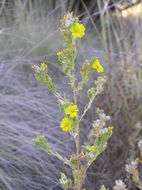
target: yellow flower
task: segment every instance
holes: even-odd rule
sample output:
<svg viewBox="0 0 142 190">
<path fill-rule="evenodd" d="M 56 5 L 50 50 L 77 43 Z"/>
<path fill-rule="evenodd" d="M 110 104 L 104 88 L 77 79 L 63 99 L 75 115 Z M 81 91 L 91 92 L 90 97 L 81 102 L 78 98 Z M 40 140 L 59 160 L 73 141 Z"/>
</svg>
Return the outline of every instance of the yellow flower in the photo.
<svg viewBox="0 0 142 190">
<path fill-rule="evenodd" d="M 97 70 L 97 72 L 103 72 L 104 70 L 99 61 L 96 57 L 94 61 L 92 64 L 92 68 L 95 70 Z"/>
<path fill-rule="evenodd" d="M 77 117 L 78 109 L 76 105 L 72 104 L 71 104 L 65 109 L 65 113 L 71 117 L 72 118 L 73 118 Z"/>
<path fill-rule="evenodd" d="M 41 68 L 46 69 L 47 69 L 47 65 L 45 63 L 41 63 Z"/>
<path fill-rule="evenodd" d="M 72 180 L 69 178 L 67 182 L 70 187 L 72 184 Z"/>
<path fill-rule="evenodd" d="M 67 19 L 67 15 L 64 15 L 63 18 L 63 20 L 66 20 Z"/>
<path fill-rule="evenodd" d="M 79 19 L 76 17 L 74 18 L 75 22 L 79 22 Z"/>
<path fill-rule="evenodd" d="M 113 126 L 108 126 L 108 129 L 111 133 L 113 129 Z"/>
<path fill-rule="evenodd" d="M 71 131 L 70 130 L 72 125 L 72 121 L 65 117 L 66 118 L 63 118 L 62 122 L 61 120 L 60 128 L 65 132 Z"/>
<path fill-rule="evenodd" d="M 63 21 L 61 18 L 59 22 L 61 25 Z"/>
<path fill-rule="evenodd" d="M 63 54 L 62 50 L 61 52 L 60 50 L 58 53 L 57 51 L 57 56 L 61 57 Z"/>
<path fill-rule="evenodd" d="M 72 50 L 68 49 L 63 50 L 64 53 L 68 53 Z"/>
<path fill-rule="evenodd" d="M 70 27 L 70 32 L 71 32 L 73 37 L 77 37 L 82 38 L 80 37 L 84 36 L 85 32 L 85 28 L 83 24 L 76 23 Z"/>
<path fill-rule="evenodd" d="M 93 145 L 91 146 L 90 146 L 89 150 L 88 148 L 89 152 L 90 152 L 94 150 L 94 145 Z"/>
</svg>

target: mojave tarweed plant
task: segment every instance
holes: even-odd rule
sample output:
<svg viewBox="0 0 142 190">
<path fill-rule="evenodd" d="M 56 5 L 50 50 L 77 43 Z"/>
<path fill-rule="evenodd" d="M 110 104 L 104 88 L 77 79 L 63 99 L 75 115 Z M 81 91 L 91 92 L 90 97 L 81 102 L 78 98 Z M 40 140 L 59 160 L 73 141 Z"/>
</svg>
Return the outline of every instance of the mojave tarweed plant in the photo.
<svg viewBox="0 0 142 190">
<path fill-rule="evenodd" d="M 99 117 L 93 124 L 93 128 L 89 134 L 93 137 L 94 141 L 93 144 L 79 146 L 79 131 L 80 123 L 91 105 L 95 97 L 103 91 L 103 88 L 106 81 L 106 76 L 99 76 L 97 80 L 95 80 L 95 87 L 91 87 L 88 91 L 88 95 L 89 101 L 86 105 L 83 113 L 79 116 L 79 110 L 77 104 L 77 98 L 83 87 L 88 81 L 88 76 L 90 72 L 103 72 L 103 68 L 100 63 L 97 57 L 93 57 L 93 58 L 89 60 L 85 60 L 82 66 L 80 71 L 81 77 L 81 81 L 77 83 L 75 79 L 75 61 L 77 53 L 76 46 L 76 42 L 77 38 L 83 37 L 85 33 L 85 27 L 81 24 L 79 22 L 78 18 L 73 17 L 72 13 L 67 13 L 60 21 L 60 30 L 63 35 L 63 38 L 65 42 L 65 49 L 60 51 L 57 54 L 59 62 L 60 61 L 62 69 L 65 75 L 69 77 L 70 83 L 73 93 L 73 101 L 67 99 L 65 94 L 63 95 L 56 90 L 56 86 L 47 72 L 48 70 L 47 66 L 44 62 L 39 66 L 34 65 L 35 76 L 37 80 L 44 84 L 48 86 L 49 90 L 51 90 L 56 97 L 57 97 L 59 108 L 63 115 L 63 118 L 61 122 L 60 127 L 62 131 L 70 134 L 74 140 L 76 145 L 76 152 L 71 155 L 70 154 L 70 158 L 66 158 L 61 155 L 57 152 L 51 149 L 50 145 L 46 140 L 44 136 L 38 133 L 36 138 L 33 140 L 36 145 L 42 148 L 49 154 L 55 156 L 59 159 L 64 162 L 64 164 L 71 168 L 73 176 L 73 179 L 68 178 L 65 173 L 61 173 L 61 177 L 59 181 L 63 189 L 70 189 L 79 190 L 83 187 L 86 174 L 88 168 L 92 163 L 105 149 L 107 145 L 107 141 L 112 134 L 113 127 L 111 126 L 105 127 L 105 123 L 111 118 L 104 114 L 103 110 L 97 108 L 97 112 Z"/>
</svg>

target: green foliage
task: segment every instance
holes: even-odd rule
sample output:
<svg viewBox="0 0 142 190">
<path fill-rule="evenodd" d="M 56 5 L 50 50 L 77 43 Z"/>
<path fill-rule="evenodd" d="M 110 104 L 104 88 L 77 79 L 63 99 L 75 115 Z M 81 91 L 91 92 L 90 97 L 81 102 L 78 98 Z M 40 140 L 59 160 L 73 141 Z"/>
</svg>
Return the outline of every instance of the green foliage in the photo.
<svg viewBox="0 0 142 190">
<path fill-rule="evenodd" d="M 66 189 L 73 187 L 72 186 L 72 180 L 67 178 L 67 176 L 63 173 L 61 173 L 61 177 L 59 181 L 63 188 Z"/>
<path fill-rule="evenodd" d="M 103 187 L 102 185 L 100 190 L 110 190 L 107 188 L 103 185 Z"/>
<path fill-rule="evenodd" d="M 33 66 L 33 67 L 35 71 L 35 76 L 38 81 L 42 83 L 47 85 L 49 89 L 50 90 L 54 92 L 52 93 L 56 93 L 56 89 L 55 85 L 52 81 L 51 77 L 47 74 L 47 67 L 45 63 L 41 63 L 41 64 L 40 68 L 39 66 Z"/>
</svg>

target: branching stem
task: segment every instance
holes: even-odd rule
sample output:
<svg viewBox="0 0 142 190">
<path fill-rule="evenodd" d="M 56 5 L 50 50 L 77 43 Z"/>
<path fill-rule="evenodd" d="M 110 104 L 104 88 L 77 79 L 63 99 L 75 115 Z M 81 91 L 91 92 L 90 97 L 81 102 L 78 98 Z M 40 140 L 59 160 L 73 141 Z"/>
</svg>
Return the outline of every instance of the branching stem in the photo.
<svg viewBox="0 0 142 190">
<path fill-rule="evenodd" d="M 77 156 L 76 154 L 77 158 L 77 189 L 75 190 L 80 190 L 80 168 L 79 163 L 80 165 L 79 160 L 80 162 L 79 157 L 79 124 L 77 127 L 76 145 L 76 152 Z M 74 104 L 77 105 L 76 89 L 75 82 L 75 65 L 73 60 L 72 67 L 72 82 L 73 92 L 74 100 Z"/>
<path fill-rule="evenodd" d="M 92 99 L 87 106 L 84 111 L 80 118 L 79 122 L 81 122 L 81 121 L 91 106 L 91 105 L 93 102 L 95 98 L 96 97 L 92 98 Z"/>
</svg>

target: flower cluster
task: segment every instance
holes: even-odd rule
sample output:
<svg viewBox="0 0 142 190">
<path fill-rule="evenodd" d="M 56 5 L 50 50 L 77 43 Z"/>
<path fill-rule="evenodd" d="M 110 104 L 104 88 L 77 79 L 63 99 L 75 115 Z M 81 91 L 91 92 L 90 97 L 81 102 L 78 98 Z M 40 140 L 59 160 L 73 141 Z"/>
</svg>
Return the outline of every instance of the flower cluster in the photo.
<svg viewBox="0 0 142 190">
<path fill-rule="evenodd" d="M 95 80 L 96 87 L 93 87 L 88 90 L 88 96 L 91 102 L 92 102 L 92 99 L 93 101 L 95 97 L 103 91 L 105 82 L 106 82 L 106 78 L 107 80 L 106 76 L 103 77 L 99 76 L 97 80 Z"/>
<path fill-rule="evenodd" d="M 78 21 L 78 18 L 74 18 L 73 17 L 73 13 L 71 12 L 72 13 L 68 12 L 66 15 L 65 14 L 61 20 L 60 18 L 60 25 L 61 25 L 68 28 L 69 27 L 70 27 L 74 20 L 75 19 Z"/>
<path fill-rule="evenodd" d="M 137 186 L 141 186 L 142 188 L 141 184 L 142 185 L 140 181 L 139 176 L 138 168 L 136 167 L 138 167 L 138 163 L 139 159 L 134 160 L 136 161 L 131 161 L 131 163 L 126 165 L 126 169 L 125 167 L 126 172 L 128 172 L 131 176 L 132 174 L 132 177 L 135 183 L 139 185 Z"/>
<path fill-rule="evenodd" d="M 85 33 L 85 29 L 84 25 L 79 23 L 78 20 L 79 22 L 78 18 L 74 17 L 76 18 L 74 18 L 72 13 L 70 13 L 66 14 L 61 20 L 60 18 L 60 22 L 61 32 L 63 33 L 65 40 L 66 38 L 66 36 L 70 36 L 71 35 L 76 38 L 78 38 L 79 36 L 79 38 L 83 37 Z"/>
<path fill-rule="evenodd" d="M 71 127 L 76 120 L 78 115 L 78 110 L 77 106 L 72 103 L 70 103 L 70 105 L 66 107 L 64 111 L 65 115 L 65 116 L 61 122 L 60 126 L 63 131 L 66 132 L 70 132 L 71 128 Z"/>
<path fill-rule="evenodd" d="M 47 65 L 45 63 L 41 63 L 40 66 L 40 67 L 36 65 L 33 66 L 34 72 L 35 72 L 34 74 L 37 80 L 42 83 L 47 85 L 50 90 L 54 92 L 52 93 L 56 93 L 56 89 L 55 85 L 52 81 L 51 77 L 47 74 Z"/>
<path fill-rule="evenodd" d="M 107 145 L 107 141 L 110 137 L 112 134 L 113 128 L 112 126 L 104 127 L 106 123 L 110 118 L 110 117 L 104 114 L 103 110 L 98 109 L 99 120 L 98 118 L 93 124 L 93 128 L 90 132 L 88 138 L 93 140 L 93 145 L 90 145 L 82 146 L 82 155 L 87 157 L 88 161 L 89 159 L 89 165 L 92 161 L 92 159 L 97 158 L 98 155 L 104 151 Z"/>
<path fill-rule="evenodd" d="M 127 164 L 125 168 L 126 172 L 128 172 L 128 174 L 132 176 L 133 180 L 138 188 L 141 189 L 142 189 L 142 183 L 139 177 L 138 164 L 141 163 L 142 163 L 140 159 L 138 158 L 137 157 L 134 161 L 132 160 L 130 164 Z M 142 141 L 141 139 L 138 143 L 138 147 L 140 148 L 140 152 L 141 154 L 141 149 Z"/>
<path fill-rule="evenodd" d="M 93 124 L 94 134 L 95 136 L 99 136 L 99 135 L 104 133 L 104 131 L 112 131 L 112 129 L 113 129 L 110 125 L 107 130 L 107 128 L 104 128 L 105 124 L 109 119 L 110 121 L 110 116 L 108 116 L 102 111 L 104 110 L 100 110 L 98 107 L 97 112 L 99 116 L 99 120 L 98 118 L 96 121 L 95 120 Z"/>
<path fill-rule="evenodd" d="M 103 77 L 99 76 L 97 80 L 96 79 L 95 83 L 97 87 L 96 88 L 97 94 L 100 94 L 103 90 L 104 88 L 103 87 L 106 82 L 107 78 L 106 76 Z"/>
<path fill-rule="evenodd" d="M 83 64 L 81 69 L 80 71 L 82 79 L 81 83 L 80 81 L 77 88 L 77 92 L 81 91 L 83 87 L 83 85 L 87 83 L 88 81 L 88 76 L 91 71 L 97 71 L 99 74 L 99 72 L 103 72 L 103 68 L 99 61 L 97 57 L 94 57 L 90 60 L 85 60 L 84 64 Z"/>
<path fill-rule="evenodd" d="M 125 168 L 127 172 L 133 175 L 133 173 L 134 175 L 137 169 L 137 166 L 138 164 L 136 160 L 135 161 L 131 161 L 131 163 L 126 165 L 126 168 Z"/>
<path fill-rule="evenodd" d="M 103 68 L 100 63 L 98 59 L 99 58 L 94 57 L 91 62 L 92 62 L 92 69 L 97 70 L 97 72 L 103 72 L 104 71 Z"/>
<path fill-rule="evenodd" d="M 112 188 L 115 190 L 127 190 L 125 183 L 123 181 L 119 179 L 120 180 L 117 180 L 115 181 L 116 185 Z"/>
<path fill-rule="evenodd" d="M 85 26 L 84 28 L 83 24 L 80 24 L 78 18 L 75 17 L 74 18 L 72 13 L 68 13 L 61 19 L 60 20 L 60 30 L 62 33 L 64 37 L 66 49 L 63 50 L 58 52 L 57 54 L 58 58 L 61 63 L 62 68 L 63 72 L 69 76 L 71 81 L 72 74 L 71 76 L 73 65 L 73 63 L 76 57 L 76 47 L 75 49 L 76 38 L 80 38 L 84 36 L 85 32 Z"/>
</svg>

